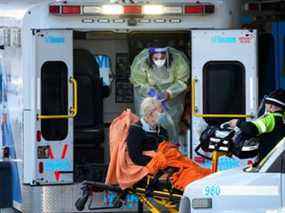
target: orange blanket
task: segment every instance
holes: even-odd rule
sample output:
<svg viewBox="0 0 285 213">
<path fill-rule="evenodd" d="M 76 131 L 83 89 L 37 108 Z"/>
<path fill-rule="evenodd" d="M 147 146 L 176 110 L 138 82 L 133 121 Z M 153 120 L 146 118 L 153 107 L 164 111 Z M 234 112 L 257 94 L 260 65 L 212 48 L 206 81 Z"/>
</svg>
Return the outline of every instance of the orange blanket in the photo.
<svg viewBox="0 0 285 213">
<path fill-rule="evenodd" d="M 130 158 L 127 151 L 127 143 L 125 143 L 128 133 L 129 128 L 132 124 L 136 123 L 139 119 L 138 117 L 129 111 L 125 111 L 118 117 L 113 121 L 110 127 L 109 141 L 110 145 L 110 156 L 111 156 L 105 183 L 112 185 L 119 184 L 120 188 L 124 189 L 128 188 L 132 186 L 148 174 L 148 170 L 142 166 L 135 165 Z"/>
<path fill-rule="evenodd" d="M 188 184 L 194 181 L 202 178 L 212 173 L 209 169 L 202 168 L 191 160 L 186 157 L 178 150 L 176 146 L 170 143 L 165 141 L 160 144 L 156 153 L 152 159 L 146 167 L 148 168 L 150 174 L 155 174 L 159 169 L 163 169 L 167 167 L 172 167 L 179 168 L 179 171 L 173 174 L 170 178 L 171 182 L 175 188 L 183 190 Z"/>
<path fill-rule="evenodd" d="M 109 138 L 111 159 L 109 165 L 105 183 L 112 185 L 119 184 L 120 188 L 125 189 L 132 186 L 148 174 L 154 174 L 161 169 L 165 169 L 167 167 L 174 167 L 179 168 L 178 172 L 174 173 L 170 179 L 175 188 L 180 189 L 184 189 L 185 186 L 191 182 L 210 174 L 210 170 L 202 168 L 181 154 L 178 150 L 176 146 L 168 142 L 164 142 L 159 145 L 157 152 L 149 152 L 145 154 L 152 157 L 152 159 L 146 167 L 135 165 L 130 158 L 128 154 L 126 140 L 130 126 L 138 121 L 138 117 L 129 111 L 125 111 L 117 118 L 113 121 L 110 127 L 110 133 Z"/>
</svg>

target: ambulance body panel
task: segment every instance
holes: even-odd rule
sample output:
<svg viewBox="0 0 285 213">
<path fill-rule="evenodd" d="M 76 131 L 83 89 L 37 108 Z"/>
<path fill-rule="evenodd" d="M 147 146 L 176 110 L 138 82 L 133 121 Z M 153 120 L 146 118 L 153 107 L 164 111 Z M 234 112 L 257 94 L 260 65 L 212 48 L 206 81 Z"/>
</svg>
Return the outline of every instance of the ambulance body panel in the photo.
<svg viewBox="0 0 285 213">
<path fill-rule="evenodd" d="M 256 57 L 256 31 L 240 30 L 231 31 L 230 29 L 239 29 L 239 2 L 234 0 L 195 1 L 152 1 L 149 8 L 144 0 L 133 4 L 110 4 L 119 9 L 119 13 L 128 11 L 132 14 L 108 14 L 103 5 L 109 5 L 109 1 L 96 1 L 96 3 L 74 1 L 46 3 L 28 5 L 15 3 L 1 7 L 0 44 L 0 65 L 2 72 L 2 130 L 3 140 L 1 146 L 9 146 L 11 153 L 9 159 L 12 163 L 13 188 L 13 207 L 24 212 L 75 212 L 74 203 L 80 192 L 78 181 L 87 176 L 77 168 L 89 161 L 108 164 L 108 156 L 108 124 L 126 108 L 133 109 L 132 88 L 128 81 L 129 67 L 132 59 L 153 40 L 161 40 L 166 44 L 182 50 L 189 57 L 192 68 L 191 80 L 198 78 L 196 100 L 198 109 L 197 113 L 203 113 L 200 84 L 203 78 L 203 72 L 198 70 L 204 66 L 195 54 L 205 54 L 205 64 L 208 60 L 241 61 L 246 76 L 252 79 L 246 85 L 242 85 L 247 92 L 244 93 L 244 114 L 255 114 L 257 85 L 253 83 L 257 81 L 255 61 Z M 87 117 L 94 116 L 88 107 L 84 116 L 84 111 L 90 96 L 97 93 L 78 93 L 78 88 L 82 87 L 82 80 L 87 76 L 95 80 L 103 91 L 106 85 L 111 91 L 109 97 L 102 95 L 103 112 L 93 129 L 89 129 L 78 119 L 78 115 Z M 82 73 L 74 67 L 76 59 L 83 64 L 82 54 L 86 54 L 97 71 L 99 67 L 101 74 L 99 79 L 98 74 Z M 189 128 L 182 151 L 187 155 L 193 157 L 193 147 L 197 142 L 197 135 L 191 135 Z M 241 44 L 239 38 L 248 34 L 252 37 L 250 44 Z M 98 138 L 97 145 L 90 143 L 90 139 L 84 137 L 89 134 Z M 193 116 L 193 130 L 202 125 L 204 121 L 196 121 Z M 99 193 L 99 199 L 105 204 L 109 202 L 108 197 Z M 210 43 L 206 43 L 199 39 L 199 33 L 206 36 Z M 253 60 L 245 58 L 243 52 L 249 50 Z M 215 51 L 220 51 L 220 58 L 212 58 Z M 153 8 L 163 10 L 158 14 L 153 14 Z M 210 52 L 205 51 L 211 48 L 210 44 L 218 48 Z M 234 43 L 227 37 L 234 37 Z M 236 49 L 241 50 L 236 57 Z M 54 96 L 54 102 L 48 101 Z M 55 113 L 56 118 L 49 118 Z M 90 150 L 95 150 L 93 156 Z M 248 49 L 242 49 L 247 45 Z M 201 48 L 201 52 L 195 51 Z M 86 140 L 83 144 L 79 143 Z"/>
<path fill-rule="evenodd" d="M 284 161 L 284 147 L 285 141 L 283 138 L 279 143 L 258 166 L 257 168 L 245 168 L 244 170 L 236 169 L 219 172 L 203 179 L 193 182 L 186 187 L 181 204 L 180 213 L 189 212 L 193 213 L 204 212 L 217 212 L 221 213 L 228 212 L 279 212 L 283 212 L 284 210 Z M 183 205 L 186 208 L 182 208 Z"/>
</svg>

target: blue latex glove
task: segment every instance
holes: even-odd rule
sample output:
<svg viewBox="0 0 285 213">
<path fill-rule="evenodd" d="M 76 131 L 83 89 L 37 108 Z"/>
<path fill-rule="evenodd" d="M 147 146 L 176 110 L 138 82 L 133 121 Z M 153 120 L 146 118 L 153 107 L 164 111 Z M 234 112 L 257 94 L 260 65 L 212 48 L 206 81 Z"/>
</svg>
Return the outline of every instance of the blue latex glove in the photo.
<svg viewBox="0 0 285 213">
<path fill-rule="evenodd" d="M 147 93 L 148 96 L 152 97 L 156 97 L 158 93 L 158 91 L 156 89 L 152 88 L 150 88 Z"/>
<path fill-rule="evenodd" d="M 168 111 L 169 109 L 166 97 L 165 97 L 164 93 L 159 93 L 156 89 L 152 88 L 150 88 L 147 94 L 148 96 L 153 97 L 160 101 L 164 110 Z"/>
</svg>

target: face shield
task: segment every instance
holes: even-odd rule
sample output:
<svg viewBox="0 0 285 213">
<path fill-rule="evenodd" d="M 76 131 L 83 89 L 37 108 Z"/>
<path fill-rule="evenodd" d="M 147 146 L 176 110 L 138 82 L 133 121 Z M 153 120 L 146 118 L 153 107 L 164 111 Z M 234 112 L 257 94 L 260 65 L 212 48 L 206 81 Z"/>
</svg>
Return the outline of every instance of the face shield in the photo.
<svg viewBox="0 0 285 213">
<path fill-rule="evenodd" d="M 265 106 L 265 101 L 268 96 L 269 95 L 265 95 L 261 101 L 257 111 L 257 115 L 258 117 L 262 115 L 262 114 L 266 114 L 267 112 Z"/>
<path fill-rule="evenodd" d="M 150 48 L 149 51 L 150 57 L 152 62 L 157 68 L 161 68 L 166 64 L 168 56 L 168 48 Z"/>
</svg>

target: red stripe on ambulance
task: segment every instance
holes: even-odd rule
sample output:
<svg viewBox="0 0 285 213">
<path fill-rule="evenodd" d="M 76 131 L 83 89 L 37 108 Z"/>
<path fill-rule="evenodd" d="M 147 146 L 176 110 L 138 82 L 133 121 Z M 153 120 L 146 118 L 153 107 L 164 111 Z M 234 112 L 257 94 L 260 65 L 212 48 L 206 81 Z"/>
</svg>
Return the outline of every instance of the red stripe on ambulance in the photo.
<svg viewBox="0 0 285 213">
<path fill-rule="evenodd" d="M 64 159 L 66 155 L 68 146 L 69 145 L 65 144 L 62 151 L 61 159 Z"/>
</svg>

